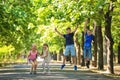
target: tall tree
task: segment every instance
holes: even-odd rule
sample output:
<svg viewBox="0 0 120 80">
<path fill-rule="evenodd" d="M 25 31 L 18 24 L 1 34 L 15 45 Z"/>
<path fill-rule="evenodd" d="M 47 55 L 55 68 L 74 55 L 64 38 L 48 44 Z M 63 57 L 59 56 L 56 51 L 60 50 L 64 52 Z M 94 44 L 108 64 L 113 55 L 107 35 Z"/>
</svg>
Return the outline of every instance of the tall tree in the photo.
<svg viewBox="0 0 120 80">
<path fill-rule="evenodd" d="M 114 69 L 113 66 L 114 68 L 113 63 L 113 46 L 114 42 L 112 37 L 111 30 L 112 17 L 111 13 L 113 12 L 113 7 L 114 9 L 113 5 L 113 1 L 110 1 L 107 12 L 106 11 L 105 18 L 105 36 L 107 47 L 107 70 L 111 73 L 113 74 L 114 73 Z"/>
<path fill-rule="evenodd" d="M 97 27 L 97 44 L 98 56 L 99 56 L 98 59 L 98 69 L 102 70 L 103 68 L 103 42 L 102 29 L 101 25 L 100 23 Z"/>
<path fill-rule="evenodd" d="M 82 31 L 82 36 L 81 43 L 82 41 L 81 46 L 82 46 L 81 51 L 81 66 L 85 66 L 84 53 L 84 31 Z"/>
<path fill-rule="evenodd" d="M 77 64 L 80 65 L 81 63 L 81 55 L 80 48 L 80 44 L 78 40 L 78 34 L 76 34 L 75 37 L 75 44 L 77 57 Z"/>
<path fill-rule="evenodd" d="M 96 27 L 94 39 L 93 46 L 94 50 L 93 52 L 94 56 L 93 54 L 94 58 L 94 67 L 97 67 L 97 27 Z"/>
</svg>

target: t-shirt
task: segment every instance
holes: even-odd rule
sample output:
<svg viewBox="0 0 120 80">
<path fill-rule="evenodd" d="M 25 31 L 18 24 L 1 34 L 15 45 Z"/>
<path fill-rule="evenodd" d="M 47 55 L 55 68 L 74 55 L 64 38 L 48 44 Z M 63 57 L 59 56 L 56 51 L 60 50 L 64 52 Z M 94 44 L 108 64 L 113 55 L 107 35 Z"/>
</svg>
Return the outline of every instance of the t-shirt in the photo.
<svg viewBox="0 0 120 80">
<path fill-rule="evenodd" d="M 69 45 L 73 45 L 74 44 L 74 40 L 73 39 L 74 33 L 68 33 L 70 34 L 65 34 L 63 35 L 66 40 L 66 46 Z"/>
<path fill-rule="evenodd" d="M 45 51 L 43 51 L 43 56 L 46 56 L 46 57 L 44 59 L 45 62 L 50 62 L 51 58 L 50 54 L 48 50 L 43 50 Z M 45 55 L 47 54 L 47 51 L 48 51 L 48 56 Z"/>
<path fill-rule="evenodd" d="M 85 40 L 84 47 L 91 47 L 91 45 L 94 35 L 93 34 L 89 35 L 86 33 L 85 36 Z"/>
<path fill-rule="evenodd" d="M 35 52 L 31 51 L 30 50 L 30 54 L 29 59 L 31 60 L 35 60 L 37 57 L 37 52 L 38 54 L 37 49 Z"/>
</svg>

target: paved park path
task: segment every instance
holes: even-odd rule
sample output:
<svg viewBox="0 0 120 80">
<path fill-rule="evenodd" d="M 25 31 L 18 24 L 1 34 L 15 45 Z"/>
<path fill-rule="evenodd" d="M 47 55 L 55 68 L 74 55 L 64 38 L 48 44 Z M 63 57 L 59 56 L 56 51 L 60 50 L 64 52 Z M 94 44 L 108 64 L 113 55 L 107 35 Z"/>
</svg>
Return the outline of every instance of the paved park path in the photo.
<svg viewBox="0 0 120 80">
<path fill-rule="evenodd" d="M 27 64 L 19 64 L 8 66 L 4 68 L 0 68 L 0 80 L 119 80 L 119 79 L 106 76 L 102 74 L 96 73 L 93 72 L 87 69 L 82 69 L 79 67 L 78 71 L 74 71 L 73 68 L 74 67 L 68 64 L 64 69 L 65 70 L 60 70 L 60 67 L 61 63 L 53 63 L 49 64 L 51 65 L 51 73 L 49 74 L 43 74 L 42 71 L 41 63 L 39 63 L 38 68 L 37 74 L 33 75 L 34 74 L 30 75 L 29 73 L 30 63 L 29 65 Z"/>
</svg>

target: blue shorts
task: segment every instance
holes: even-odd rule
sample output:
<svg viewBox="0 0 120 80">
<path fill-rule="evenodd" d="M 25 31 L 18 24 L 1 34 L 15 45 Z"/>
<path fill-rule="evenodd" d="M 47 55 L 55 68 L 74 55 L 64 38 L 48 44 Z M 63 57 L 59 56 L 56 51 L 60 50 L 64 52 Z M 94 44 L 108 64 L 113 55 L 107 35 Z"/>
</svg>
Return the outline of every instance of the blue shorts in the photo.
<svg viewBox="0 0 120 80">
<path fill-rule="evenodd" d="M 92 56 L 91 47 L 84 47 L 84 58 L 87 58 L 92 59 Z"/>
<path fill-rule="evenodd" d="M 76 54 L 74 44 L 72 45 L 67 45 L 65 49 L 64 56 L 68 56 L 70 52 L 71 56 L 74 56 L 72 57 L 76 56 Z"/>
</svg>

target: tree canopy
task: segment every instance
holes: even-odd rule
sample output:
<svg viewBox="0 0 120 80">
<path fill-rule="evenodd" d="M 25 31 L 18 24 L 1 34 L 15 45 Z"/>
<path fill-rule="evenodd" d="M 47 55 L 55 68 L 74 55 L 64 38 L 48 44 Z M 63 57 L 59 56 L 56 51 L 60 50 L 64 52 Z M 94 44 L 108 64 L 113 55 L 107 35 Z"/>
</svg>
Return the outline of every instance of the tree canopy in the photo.
<svg viewBox="0 0 120 80">
<path fill-rule="evenodd" d="M 83 24 L 86 18 L 90 18 L 91 19 L 90 26 L 91 24 L 90 28 L 93 28 L 93 20 L 96 20 L 98 24 L 96 25 L 102 24 L 103 30 L 104 32 L 105 20 L 104 16 L 108 9 L 109 3 L 111 0 L 1 0 L 0 3 L 0 48 L 0 56 L 2 53 L 6 54 L 10 52 L 8 51 L 12 51 L 16 54 L 18 53 L 22 50 L 29 50 L 31 46 L 31 44 L 36 43 L 39 49 L 41 49 L 43 43 L 48 43 L 51 51 L 57 51 L 62 48 L 63 48 L 65 43 L 63 38 L 62 38 L 58 35 L 55 33 L 54 28 L 57 27 L 60 32 L 65 33 L 67 27 L 72 27 L 70 28 L 74 29 L 76 25 L 79 25 L 79 28 L 77 32 L 79 39 L 79 43 L 81 39 L 81 33 L 83 29 Z M 120 18 L 120 0 L 113 0 L 114 1 L 114 11 L 110 14 L 113 16 L 112 23 L 112 33 L 115 45 L 114 44 L 114 49 L 115 53 L 117 51 L 116 49 L 119 42 L 120 44 L 120 36 L 119 38 L 120 32 L 119 33 L 120 27 L 120 22 L 119 24 Z M 11 48 L 10 50 L 7 48 Z M 6 50 L 2 49 L 5 48 Z"/>
</svg>

